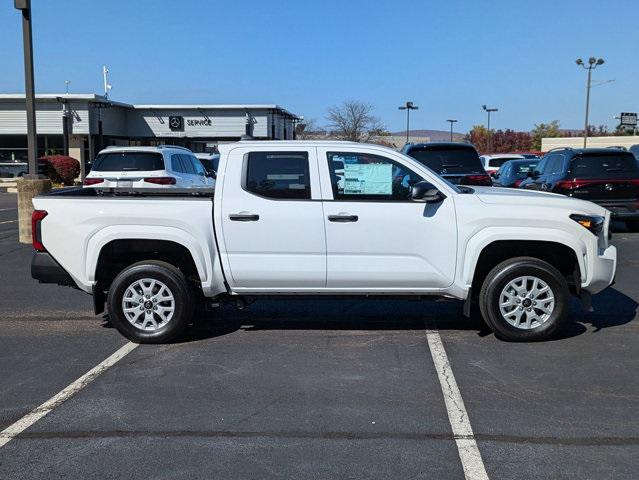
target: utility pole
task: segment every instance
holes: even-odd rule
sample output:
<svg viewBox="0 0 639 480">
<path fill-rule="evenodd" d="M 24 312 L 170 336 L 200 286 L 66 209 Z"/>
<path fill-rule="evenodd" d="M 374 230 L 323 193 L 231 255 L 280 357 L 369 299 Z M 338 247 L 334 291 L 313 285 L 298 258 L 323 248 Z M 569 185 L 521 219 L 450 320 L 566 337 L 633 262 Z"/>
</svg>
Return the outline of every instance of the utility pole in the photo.
<svg viewBox="0 0 639 480">
<path fill-rule="evenodd" d="M 458 122 L 458 120 L 454 119 L 445 120 L 450 123 L 450 142 L 453 142 L 453 127 L 454 123 Z"/>
<path fill-rule="evenodd" d="M 596 67 L 605 63 L 604 59 L 600 58 L 590 57 L 588 60 L 588 67 L 581 58 L 578 58 L 575 63 L 588 71 L 587 77 L 586 92 L 585 124 L 584 133 L 584 141 L 583 145 L 585 149 L 587 146 L 588 133 L 590 92 L 591 86 L 591 82 L 592 70 L 596 68 Z"/>
<path fill-rule="evenodd" d="M 493 112 L 497 112 L 499 108 L 490 108 L 485 105 L 482 105 L 483 110 L 487 112 L 487 119 L 488 141 L 488 152 L 486 153 L 492 153 L 492 134 L 490 126 L 490 120 L 492 111 Z"/>
<path fill-rule="evenodd" d="M 406 133 L 406 143 L 409 143 L 410 120 L 410 111 L 412 110 L 416 110 L 420 107 L 414 105 L 412 101 L 408 101 L 402 106 L 398 107 L 399 110 L 406 110 L 407 114 Z"/>
</svg>

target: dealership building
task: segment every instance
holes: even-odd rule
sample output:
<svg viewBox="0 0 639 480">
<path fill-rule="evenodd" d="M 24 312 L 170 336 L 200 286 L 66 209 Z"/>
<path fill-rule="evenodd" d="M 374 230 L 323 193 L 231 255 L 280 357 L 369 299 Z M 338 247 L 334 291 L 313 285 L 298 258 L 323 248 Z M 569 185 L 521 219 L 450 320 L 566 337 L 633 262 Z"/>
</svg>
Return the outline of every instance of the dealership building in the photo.
<svg viewBox="0 0 639 480">
<path fill-rule="evenodd" d="M 70 155 L 85 164 L 90 161 L 101 147 L 112 145 L 130 146 L 169 144 L 184 146 L 196 152 L 214 151 L 217 144 L 234 141 L 247 137 L 278 140 L 294 139 L 295 124 L 300 118 L 276 104 L 179 104 L 137 105 L 119 102 L 94 94 L 38 94 L 36 98 L 36 120 L 38 139 L 38 156 L 55 153 L 61 154 L 66 146 Z M 25 94 L 0 94 L 0 161 L 27 159 L 27 128 Z"/>
</svg>

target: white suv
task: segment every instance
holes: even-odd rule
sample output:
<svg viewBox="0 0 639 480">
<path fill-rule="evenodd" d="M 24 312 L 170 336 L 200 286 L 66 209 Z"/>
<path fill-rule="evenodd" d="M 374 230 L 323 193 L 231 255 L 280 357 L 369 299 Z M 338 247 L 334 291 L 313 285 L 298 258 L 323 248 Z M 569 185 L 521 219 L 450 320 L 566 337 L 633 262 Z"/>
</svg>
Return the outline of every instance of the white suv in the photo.
<svg viewBox="0 0 639 480">
<path fill-rule="evenodd" d="M 209 176 L 201 163 L 190 150 L 183 147 L 173 146 L 159 146 L 155 147 L 109 147 L 99 152 L 84 182 L 84 187 L 95 188 L 210 188 L 215 187 L 215 180 Z"/>
</svg>

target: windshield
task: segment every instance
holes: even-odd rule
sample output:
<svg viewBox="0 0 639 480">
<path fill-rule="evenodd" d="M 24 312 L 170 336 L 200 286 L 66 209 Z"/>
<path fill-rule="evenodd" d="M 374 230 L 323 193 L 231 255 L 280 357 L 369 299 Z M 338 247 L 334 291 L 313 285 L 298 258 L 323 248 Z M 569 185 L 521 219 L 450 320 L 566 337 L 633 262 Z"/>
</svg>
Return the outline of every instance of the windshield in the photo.
<svg viewBox="0 0 639 480">
<path fill-rule="evenodd" d="M 93 164 L 91 171 L 152 171 L 165 169 L 162 154 L 151 152 L 110 152 L 98 155 Z"/>
<path fill-rule="evenodd" d="M 608 178 L 612 179 L 635 178 L 639 177 L 639 168 L 637 159 L 631 153 L 621 152 L 613 153 L 585 154 L 576 157 L 572 160 L 570 169 L 571 173 L 574 178 Z"/>
<path fill-rule="evenodd" d="M 464 148 L 455 147 L 451 148 L 412 149 L 407 154 L 439 174 L 485 174 L 478 155 L 474 149 L 470 148 Z"/>
</svg>

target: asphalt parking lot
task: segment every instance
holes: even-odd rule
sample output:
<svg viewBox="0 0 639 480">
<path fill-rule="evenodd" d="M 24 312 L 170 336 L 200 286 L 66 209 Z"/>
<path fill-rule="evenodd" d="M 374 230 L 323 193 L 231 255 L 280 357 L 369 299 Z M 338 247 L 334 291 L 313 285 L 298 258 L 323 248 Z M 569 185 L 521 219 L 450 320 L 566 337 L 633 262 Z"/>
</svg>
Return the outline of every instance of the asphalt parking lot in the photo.
<svg viewBox="0 0 639 480">
<path fill-rule="evenodd" d="M 559 339 L 543 343 L 519 344 L 501 342 L 479 324 L 463 319 L 459 302 L 426 302 L 387 300 L 329 300 L 261 301 L 240 312 L 226 306 L 207 318 L 200 318 L 183 341 L 169 345 L 137 347 L 64 402 L 58 404 L 45 416 L 0 448 L 0 478 L 168 478 L 340 478 L 463 479 L 465 475 L 449 418 L 449 410 L 431 351 L 433 338 L 441 338 L 489 479 L 535 478 L 635 479 L 639 470 L 639 331 L 637 319 L 639 296 L 639 234 L 624 233 L 621 227 L 612 239 L 621 251 L 616 284 L 594 299 L 595 312 L 583 312 L 575 301 L 569 324 Z M 29 277 L 31 247 L 18 244 L 15 195 L 0 194 L 0 431 L 15 423 L 128 343 L 103 318 L 92 315 L 90 297 L 74 289 L 38 284 Z"/>
</svg>

